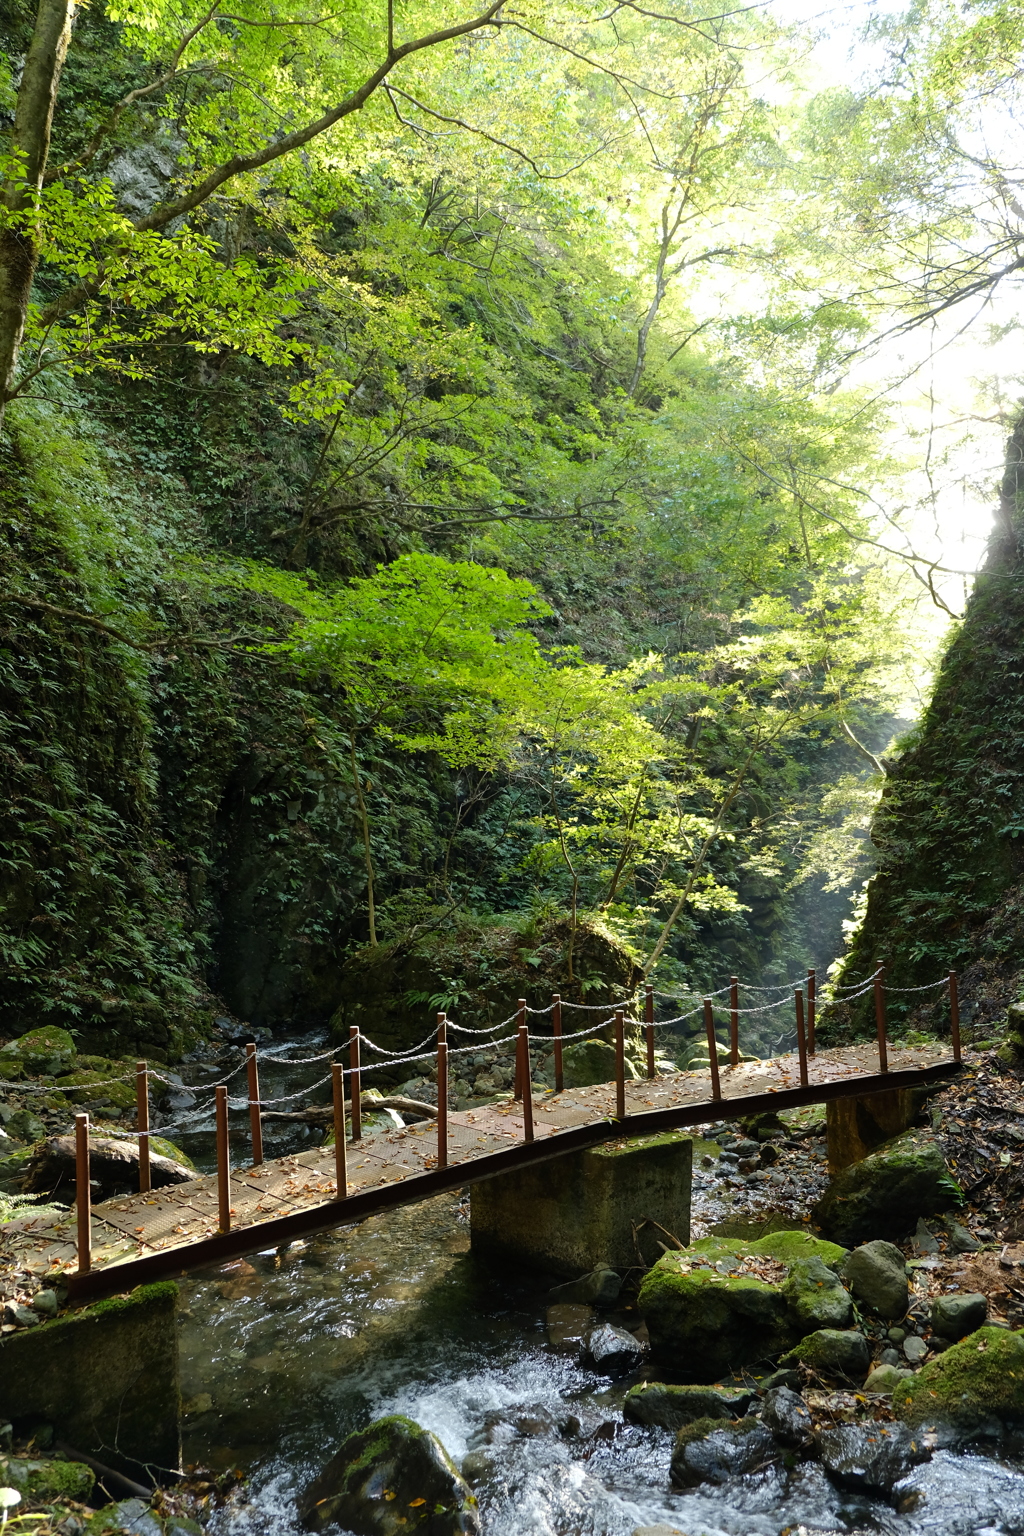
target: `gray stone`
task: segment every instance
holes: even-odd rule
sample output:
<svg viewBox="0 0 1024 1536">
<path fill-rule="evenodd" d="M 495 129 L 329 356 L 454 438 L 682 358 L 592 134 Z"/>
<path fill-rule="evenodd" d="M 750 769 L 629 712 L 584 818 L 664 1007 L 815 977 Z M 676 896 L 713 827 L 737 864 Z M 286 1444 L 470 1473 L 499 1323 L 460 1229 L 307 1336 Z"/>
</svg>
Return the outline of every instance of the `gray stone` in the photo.
<svg viewBox="0 0 1024 1536">
<path fill-rule="evenodd" d="M 918 1221 L 913 1240 L 913 1247 L 915 1252 L 920 1255 L 931 1255 L 938 1254 L 940 1250 L 939 1243 L 922 1217 Z"/>
<path fill-rule="evenodd" d="M 907 1336 L 907 1330 L 901 1327 L 896 1326 L 890 1328 L 887 1332 L 887 1337 L 890 1342 L 897 1346 L 901 1345 Z"/>
<path fill-rule="evenodd" d="M 32 1299 L 30 1305 L 38 1313 L 47 1317 L 55 1317 L 59 1309 L 57 1294 L 52 1290 L 46 1289 L 38 1292 Z"/>
<path fill-rule="evenodd" d="M 903 1350 L 906 1357 L 912 1364 L 920 1363 L 928 1352 L 927 1344 L 919 1335 L 911 1335 L 904 1341 Z"/>
<path fill-rule="evenodd" d="M 644 1346 L 628 1331 L 605 1322 L 590 1331 L 584 1342 L 584 1352 L 590 1364 L 600 1373 L 611 1376 L 627 1374 L 638 1366 L 644 1354 Z"/>
<path fill-rule="evenodd" d="M 955 1342 L 983 1326 L 986 1320 L 988 1303 L 986 1296 L 980 1293 L 970 1293 L 940 1296 L 933 1301 L 931 1311 L 931 1322 L 934 1332 L 947 1339 Z"/>
<path fill-rule="evenodd" d="M 886 1366 L 893 1366 L 895 1367 L 900 1365 L 900 1356 L 896 1349 L 891 1347 L 882 1350 L 879 1357 L 879 1364 Z"/>
<path fill-rule="evenodd" d="M 930 1457 L 921 1437 L 915 1437 L 905 1424 L 874 1424 L 867 1425 L 842 1425 L 821 1432 L 818 1439 L 819 1459 L 830 1479 L 845 1490 L 871 1495 L 890 1495 L 896 1483 L 915 1466 Z"/>
<path fill-rule="evenodd" d="M 423 1536 L 476 1536 L 480 1528 L 476 1498 L 437 1438 L 407 1417 L 395 1415 L 377 1420 L 366 1429 L 346 1438 L 339 1450 L 299 1499 L 299 1514 L 306 1529 L 321 1530 L 334 1524 L 367 1536 L 394 1536 L 413 1528 Z M 424 1517 L 410 1521 L 417 1511 L 424 1511 Z"/>
<path fill-rule="evenodd" d="M 814 1209 L 814 1216 L 827 1236 L 850 1247 L 879 1236 L 896 1239 L 913 1230 L 921 1218 L 941 1213 L 959 1204 L 960 1193 L 947 1168 L 938 1141 L 929 1131 L 915 1130 L 904 1133 L 848 1167 L 834 1179 Z"/>
<path fill-rule="evenodd" d="M 27 1144 L 33 1144 L 46 1137 L 46 1126 L 30 1109 L 22 1109 L 12 1114 L 7 1123 L 11 1136 L 20 1142 Z"/>
<path fill-rule="evenodd" d="M 679 1431 L 671 1460 L 671 1481 L 676 1488 L 693 1488 L 704 1482 L 722 1484 L 732 1477 L 753 1471 L 780 1459 L 779 1449 L 771 1432 L 755 1418 L 746 1418 L 726 1427 L 714 1419 L 701 1420 Z"/>
<path fill-rule="evenodd" d="M 754 1392 L 744 1389 L 736 1390 L 715 1386 L 685 1386 L 656 1383 L 642 1383 L 630 1389 L 623 1404 L 624 1417 L 631 1422 L 676 1430 L 703 1418 L 735 1419 L 744 1415 L 754 1398 Z"/>
<path fill-rule="evenodd" d="M 812 1333 L 800 1341 L 780 1364 L 802 1364 L 818 1374 L 828 1377 L 843 1377 L 860 1380 L 866 1376 L 870 1365 L 870 1355 L 866 1338 L 859 1331 L 823 1329 Z"/>
<path fill-rule="evenodd" d="M 608 1265 L 599 1265 L 575 1281 L 555 1288 L 550 1292 L 553 1299 L 593 1306 L 602 1309 L 608 1309 L 614 1306 L 620 1294 L 622 1283 L 621 1276 Z"/>
<path fill-rule="evenodd" d="M 760 1420 L 783 1445 L 796 1449 L 811 1442 L 813 1425 L 810 1411 L 801 1396 L 783 1385 L 773 1389 L 765 1394 Z"/>
<path fill-rule="evenodd" d="M 883 1395 L 890 1395 L 905 1373 L 896 1366 L 890 1363 L 880 1363 L 869 1374 L 864 1384 L 864 1392 L 872 1394 Z"/>
<path fill-rule="evenodd" d="M 947 1219 L 946 1225 L 950 1240 L 950 1245 L 955 1253 L 971 1253 L 979 1251 L 981 1246 L 964 1226 L 952 1219 Z"/>
<path fill-rule="evenodd" d="M 850 1254 L 845 1264 L 843 1274 L 854 1296 L 864 1307 L 884 1318 L 902 1318 L 907 1311 L 909 1292 L 905 1260 L 900 1250 L 892 1244 L 881 1240 L 875 1240 L 859 1246 Z"/>
<path fill-rule="evenodd" d="M 853 1322 L 853 1304 L 851 1298 L 836 1273 L 817 1256 L 793 1262 L 781 1288 L 796 1324 L 802 1333 L 807 1333 L 820 1328 L 845 1328 Z"/>
</svg>

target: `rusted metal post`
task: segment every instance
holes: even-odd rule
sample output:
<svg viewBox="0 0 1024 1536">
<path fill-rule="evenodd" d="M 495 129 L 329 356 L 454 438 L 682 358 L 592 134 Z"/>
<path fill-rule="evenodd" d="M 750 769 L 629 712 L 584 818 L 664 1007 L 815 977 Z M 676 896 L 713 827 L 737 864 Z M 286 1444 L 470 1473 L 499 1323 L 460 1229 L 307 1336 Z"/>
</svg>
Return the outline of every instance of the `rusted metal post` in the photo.
<svg viewBox="0 0 1024 1536">
<path fill-rule="evenodd" d="M 76 1152 L 76 1190 L 78 1274 L 85 1274 L 91 1271 L 91 1204 L 89 1138 L 89 1117 L 86 1112 L 75 1116 Z"/>
<path fill-rule="evenodd" d="M 808 1083 L 808 1066 L 804 1011 L 804 995 L 802 989 L 796 988 L 794 994 L 795 1002 L 797 1043 L 801 1086 L 806 1087 Z"/>
<path fill-rule="evenodd" d="M 219 1230 L 223 1233 L 230 1231 L 230 1167 L 228 1133 L 228 1091 L 226 1085 L 221 1084 L 216 1087 L 215 1096 L 217 1175 L 219 1214 Z"/>
<path fill-rule="evenodd" d="M 361 1088 L 359 1031 L 357 1026 L 350 1026 L 350 1101 L 351 1139 L 354 1144 L 361 1139 Z"/>
<path fill-rule="evenodd" d="M 626 1118 L 625 1083 L 624 1022 L 624 1010 L 618 1008 L 615 1012 L 615 1074 L 616 1096 L 616 1118 L 621 1121 Z"/>
<path fill-rule="evenodd" d="M 437 1168 L 442 1169 L 448 1167 L 448 1099 L 447 1022 L 445 1013 L 438 1013 L 437 1021 Z"/>
<path fill-rule="evenodd" d="M 334 1122 L 336 1178 L 336 1198 L 340 1200 L 347 1198 L 347 1156 L 345 1122 L 344 1087 L 344 1071 L 341 1063 L 335 1061 L 332 1065 L 332 1087 Z"/>
<path fill-rule="evenodd" d="M 520 1055 L 518 1047 L 519 1034 L 526 1025 L 526 1000 L 521 998 L 517 1000 L 517 1016 L 516 1021 L 517 1037 L 517 1047 L 515 1061 L 513 1100 L 518 1100 L 523 1097 L 524 1086 L 521 1068 Z"/>
<path fill-rule="evenodd" d="M 738 977 L 730 976 L 730 1062 L 733 1067 L 738 1067 L 740 1058 L 739 1045 L 739 1014 Z"/>
<path fill-rule="evenodd" d="M 136 1082 L 137 1094 L 137 1119 L 139 1174 L 139 1192 L 144 1193 L 151 1191 L 150 1150 L 150 1131 L 148 1076 L 147 1061 L 141 1060 L 137 1062 Z"/>
<path fill-rule="evenodd" d="M 888 1069 L 886 1034 L 887 1028 L 884 988 L 885 967 L 881 966 L 874 976 L 874 992 L 880 1073 L 887 1073 Z"/>
<path fill-rule="evenodd" d="M 250 1116 L 253 1166 L 260 1166 L 263 1162 L 262 1127 L 258 1077 L 257 1048 L 255 1042 L 246 1043 L 249 1106 Z"/>
<path fill-rule="evenodd" d="M 961 1046 L 958 992 L 958 980 L 956 972 L 949 972 L 949 981 L 951 1036 L 954 1061 L 961 1062 Z"/>
<path fill-rule="evenodd" d="M 533 1109 L 528 1027 L 525 1023 L 520 1025 L 517 1040 L 517 1057 L 521 1082 L 524 1119 L 524 1139 L 528 1144 L 534 1140 Z"/>
<path fill-rule="evenodd" d="M 564 1086 L 561 1004 L 560 994 L 552 994 L 552 1018 L 555 1088 L 556 1093 L 562 1093 Z"/>
<path fill-rule="evenodd" d="M 646 1043 L 647 1075 L 648 1079 L 652 1079 L 656 1076 L 655 1057 L 654 1000 L 654 992 L 653 985 L 649 984 L 645 986 L 645 1023 Z"/>
<path fill-rule="evenodd" d="M 721 1097 L 721 1090 L 719 1069 L 717 1055 L 717 1042 L 715 1034 L 712 999 L 706 996 L 703 1001 L 706 1031 L 708 1043 L 712 1093 L 712 1099 L 718 1101 Z"/>
</svg>

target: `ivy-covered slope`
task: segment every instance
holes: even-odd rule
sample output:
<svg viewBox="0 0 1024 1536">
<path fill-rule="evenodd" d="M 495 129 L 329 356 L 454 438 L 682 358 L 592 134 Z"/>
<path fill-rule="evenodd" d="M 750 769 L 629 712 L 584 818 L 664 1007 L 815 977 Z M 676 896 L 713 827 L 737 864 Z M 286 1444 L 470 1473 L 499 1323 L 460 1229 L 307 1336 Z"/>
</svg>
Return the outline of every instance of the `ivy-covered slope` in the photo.
<svg viewBox="0 0 1024 1536">
<path fill-rule="evenodd" d="M 944 656 L 929 707 L 892 762 L 872 827 L 878 868 L 869 885 L 866 913 L 839 981 L 849 984 L 884 964 L 893 987 L 924 987 L 952 969 L 958 970 L 964 1020 L 981 1026 L 1002 1013 L 1024 983 L 1024 549 L 1024 420 L 1009 439 L 993 542 L 963 619 Z M 890 993 L 887 1012 L 894 1022 L 912 1021 L 941 1029 L 948 1028 L 948 1001 Z M 868 998 L 859 1011 L 836 1007 L 825 1037 L 874 1031 L 874 1015 Z"/>
</svg>

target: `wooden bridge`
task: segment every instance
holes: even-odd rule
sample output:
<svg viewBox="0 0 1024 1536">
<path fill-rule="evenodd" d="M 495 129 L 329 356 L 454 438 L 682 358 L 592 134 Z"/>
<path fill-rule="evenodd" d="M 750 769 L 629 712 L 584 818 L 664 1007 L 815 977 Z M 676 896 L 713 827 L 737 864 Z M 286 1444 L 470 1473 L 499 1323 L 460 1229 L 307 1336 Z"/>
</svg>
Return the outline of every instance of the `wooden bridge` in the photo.
<svg viewBox="0 0 1024 1536">
<path fill-rule="evenodd" d="M 228 1157 L 226 1086 L 217 1086 L 218 1173 L 89 1207 L 88 1116 L 78 1116 L 79 1190 L 86 1193 L 65 1217 L 28 1216 L 0 1226 L 0 1260 L 5 1268 L 66 1285 L 71 1302 L 85 1302 L 293 1240 L 533 1163 L 616 1140 L 922 1084 L 958 1070 L 960 1054 L 954 978 L 950 987 L 954 1029 L 951 1052 L 941 1047 L 887 1048 L 881 1006 L 878 1043 L 817 1052 L 804 1036 L 802 1005 L 798 1008 L 798 1052 L 765 1061 L 737 1061 L 734 1007 L 732 1064 L 719 1068 L 710 1003 L 705 1003 L 711 1066 L 701 1071 L 654 1073 L 653 1026 L 648 1025 L 648 1078 L 625 1077 L 622 1012 L 616 1014 L 616 1080 L 603 1085 L 535 1094 L 531 1086 L 526 1023 L 517 1030 L 517 1098 L 455 1113 L 447 1111 L 445 1024 L 438 1045 L 439 1117 L 363 1139 L 360 1135 L 358 1041 L 349 1070 L 334 1064 L 336 1144 L 263 1162 L 254 1046 L 250 1048 L 250 1102 L 253 1118 L 252 1163 L 231 1169 Z M 351 1141 L 345 1137 L 344 1076 L 348 1076 L 355 1113 Z M 148 1099 L 140 1105 L 141 1146 L 147 1147 Z"/>
</svg>

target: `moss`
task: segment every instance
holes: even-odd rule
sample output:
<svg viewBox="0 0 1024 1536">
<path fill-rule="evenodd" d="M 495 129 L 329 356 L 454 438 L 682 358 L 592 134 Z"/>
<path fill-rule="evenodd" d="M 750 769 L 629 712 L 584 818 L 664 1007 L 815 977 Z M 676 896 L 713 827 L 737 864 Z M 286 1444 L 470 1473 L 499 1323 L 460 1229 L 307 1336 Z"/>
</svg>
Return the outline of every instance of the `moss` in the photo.
<svg viewBox="0 0 1024 1536">
<path fill-rule="evenodd" d="M 781 1263 L 789 1265 L 801 1259 L 818 1258 L 830 1269 L 838 1270 L 848 1257 L 848 1250 L 840 1245 L 801 1231 L 782 1231 L 770 1234 L 750 1245 L 752 1252 L 772 1258 Z"/>
<path fill-rule="evenodd" d="M 646 1323 L 656 1356 L 687 1382 L 712 1382 L 730 1371 L 772 1357 L 798 1337 L 790 1320 L 786 1300 L 778 1288 L 751 1275 L 723 1275 L 713 1268 L 688 1269 L 694 1255 L 686 1250 L 664 1255 L 644 1277 L 637 1302 Z M 701 1250 L 711 1262 L 720 1255 L 727 1257 L 741 1246 L 731 1244 L 718 1248 Z"/>
<path fill-rule="evenodd" d="M 161 1136 L 150 1134 L 150 1148 L 152 1152 L 160 1156 L 169 1158 L 187 1168 L 194 1169 L 196 1165 L 185 1152 L 173 1142 Z"/>
<path fill-rule="evenodd" d="M 64 1499 L 84 1501 L 90 1497 L 96 1480 L 93 1471 L 83 1463 L 56 1459 L 27 1459 L 12 1457 L 0 1459 L 0 1483 L 5 1483 L 21 1492 L 25 1503 L 37 1504 Z"/>
<path fill-rule="evenodd" d="M 854 1330 L 827 1328 L 820 1328 L 801 1339 L 785 1358 L 785 1364 L 801 1364 L 824 1376 L 843 1376 L 862 1380 L 870 1367 L 870 1356 L 865 1336 Z"/>
<path fill-rule="evenodd" d="M 724 1420 L 720 1417 L 702 1417 L 679 1429 L 676 1440 L 676 1449 L 681 1450 L 691 1443 L 705 1439 L 710 1434 L 721 1430 L 727 1426 L 732 1433 L 744 1436 L 758 1428 L 758 1420 L 754 1418 L 738 1418 L 734 1420 Z"/>
<path fill-rule="evenodd" d="M 1004 1422 L 1024 1422 L 1024 1333 L 986 1326 L 973 1333 L 922 1367 L 915 1376 L 903 1379 L 893 1390 L 893 1406 L 899 1417 L 912 1426 L 937 1420 L 965 1428 L 975 1428 L 994 1417 Z"/>
<path fill-rule="evenodd" d="M 65 1075 L 56 1080 L 56 1085 L 73 1104 L 113 1104 L 117 1109 L 126 1110 L 136 1106 L 136 1090 L 133 1082 L 113 1081 L 105 1071 L 82 1071 Z"/>
</svg>

